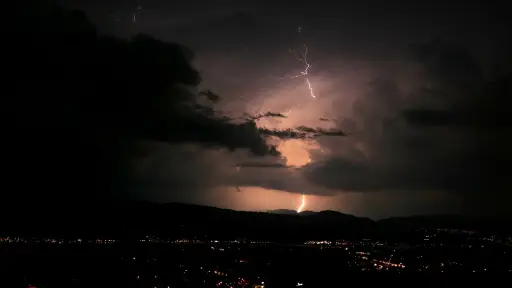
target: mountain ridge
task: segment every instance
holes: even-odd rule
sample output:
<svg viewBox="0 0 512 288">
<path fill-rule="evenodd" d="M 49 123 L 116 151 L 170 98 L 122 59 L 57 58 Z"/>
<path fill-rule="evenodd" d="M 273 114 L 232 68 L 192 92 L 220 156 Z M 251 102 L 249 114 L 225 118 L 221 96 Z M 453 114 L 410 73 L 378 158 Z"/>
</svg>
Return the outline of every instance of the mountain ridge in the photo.
<svg viewBox="0 0 512 288">
<path fill-rule="evenodd" d="M 0 222 L 0 234 L 8 234 L 95 235 L 108 235 L 123 237 L 137 237 L 148 234 L 169 237 L 210 237 L 231 239 L 239 237 L 282 240 L 286 241 L 311 239 L 364 237 L 385 231 L 424 228 L 463 228 L 502 227 L 511 228 L 510 223 L 494 222 L 490 226 L 488 221 L 456 215 L 440 215 L 401 217 L 394 217 L 376 221 L 369 218 L 361 217 L 330 210 L 316 212 L 312 211 L 297 212 L 292 210 L 281 209 L 261 212 L 242 211 L 174 202 L 160 204 L 144 201 L 100 202 L 85 201 L 78 203 L 70 203 L 63 205 L 56 203 L 19 203 L 18 205 L 0 204 L 6 214 L 14 212 L 13 220 Z M 285 212 L 281 214 L 275 212 Z"/>
</svg>

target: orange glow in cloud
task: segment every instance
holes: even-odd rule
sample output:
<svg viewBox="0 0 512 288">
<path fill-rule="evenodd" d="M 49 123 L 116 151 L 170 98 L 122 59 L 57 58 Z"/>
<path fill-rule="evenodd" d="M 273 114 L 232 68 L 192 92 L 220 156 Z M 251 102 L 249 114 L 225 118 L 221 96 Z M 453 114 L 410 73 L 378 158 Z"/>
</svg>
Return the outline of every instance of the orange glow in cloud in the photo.
<svg viewBox="0 0 512 288">
<path fill-rule="evenodd" d="M 284 158 L 286 158 L 286 164 L 289 166 L 301 167 L 306 165 L 311 162 L 309 150 L 315 148 L 319 148 L 315 141 L 315 145 L 311 145 L 303 140 L 293 139 L 291 140 L 283 141 L 279 144 L 277 148 L 281 153 Z M 301 199 L 301 203 L 297 211 L 298 213 L 302 212 L 306 204 L 306 196 L 302 193 Z"/>
<path fill-rule="evenodd" d="M 311 160 L 309 151 L 313 149 L 320 149 L 319 145 L 315 142 L 309 143 L 303 140 L 295 139 L 289 140 L 283 140 L 277 145 L 277 149 L 286 160 L 286 163 L 288 166 L 301 167 L 308 164 Z"/>
<path fill-rule="evenodd" d="M 310 151 L 315 150 L 320 150 L 321 148 L 316 140 L 290 139 L 284 140 L 274 139 L 277 143 L 277 149 L 281 154 L 285 161 L 287 166 L 297 167 L 297 168 L 305 166 L 311 162 L 311 156 Z M 298 208 L 293 209 L 299 212 L 303 211 L 306 204 L 306 195 L 302 194 Z M 272 127 L 272 123 L 266 122 L 266 127 L 271 127 L 278 130 L 280 125 L 276 125 L 276 127 Z M 275 208 L 277 209 L 283 209 L 282 208 Z M 277 189 L 272 191 L 278 191 Z M 282 193 L 288 193 L 283 191 Z M 296 193 L 291 195 L 297 195 Z M 287 119 L 283 121 L 284 123 Z"/>
<path fill-rule="evenodd" d="M 222 186 L 216 188 L 213 192 L 209 194 L 210 199 L 205 199 L 206 205 L 214 202 L 216 207 L 246 211 L 262 211 L 280 209 L 298 210 L 296 209 L 302 205 L 302 195 L 280 190 L 268 189 L 255 186 L 243 186 L 239 187 L 242 192 L 237 192 L 235 187 Z M 307 198 L 307 210 L 317 211 L 328 210 L 337 210 L 345 208 L 350 209 L 349 205 L 352 196 L 343 194 L 339 196 L 325 196 L 309 195 L 305 196 L 305 201 Z"/>
<path fill-rule="evenodd" d="M 321 97 L 316 97 L 315 92 L 321 93 L 323 87 L 327 85 L 329 81 L 323 81 L 320 76 L 310 80 L 308 70 L 311 66 L 307 61 L 308 48 L 305 44 L 302 51 L 290 51 L 303 66 L 304 70 L 294 76 L 278 77 L 280 87 L 271 93 L 265 92 L 254 97 L 247 104 L 247 110 L 254 114 L 262 114 L 269 111 L 283 113 L 287 118 L 262 118 L 256 122 L 258 127 L 263 128 L 280 130 L 302 126 L 320 127 L 326 129 L 333 128 L 333 123 L 318 120 L 322 117 L 326 117 L 325 111 L 332 107 L 331 100 L 323 101 Z M 316 150 L 323 151 L 317 141 L 313 139 L 290 139 L 284 140 L 275 138 L 269 140 L 270 144 L 276 145 L 278 150 L 288 166 L 299 168 L 305 166 L 311 162 L 311 151 Z M 269 200 L 273 203 L 266 203 L 268 209 L 289 209 L 294 206 L 293 210 L 303 211 L 307 200 L 308 204 L 318 197 L 300 195 L 283 191 L 251 187 L 238 187 L 247 195 L 249 190 L 264 194 L 273 194 Z M 305 83 L 294 81 L 295 77 L 304 79 Z M 250 196 L 252 200 L 258 203 L 259 197 Z M 278 203 L 279 207 L 271 208 L 274 203 Z M 312 83 L 315 87 L 315 91 L 313 91 Z M 287 206 L 283 203 L 287 199 Z"/>
</svg>

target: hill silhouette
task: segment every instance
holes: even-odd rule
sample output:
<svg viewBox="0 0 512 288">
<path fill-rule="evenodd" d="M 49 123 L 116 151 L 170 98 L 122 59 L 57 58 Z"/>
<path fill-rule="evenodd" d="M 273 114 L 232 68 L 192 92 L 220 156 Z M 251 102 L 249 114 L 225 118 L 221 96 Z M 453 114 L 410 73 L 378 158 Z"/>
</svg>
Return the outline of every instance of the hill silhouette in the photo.
<svg viewBox="0 0 512 288">
<path fill-rule="evenodd" d="M 177 203 L 157 204 L 146 202 L 107 202 L 99 204 L 81 202 L 61 207 L 52 206 L 25 205 L 16 209 L 23 217 L 18 217 L 13 221 L 5 222 L 0 225 L 0 230 L 5 233 L 43 235 L 76 235 L 80 236 L 109 235 L 113 237 L 140 237 L 146 235 L 156 235 L 168 237 L 190 237 L 228 239 L 243 237 L 254 239 L 267 239 L 292 241 L 308 239 L 312 237 L 328 238 L 351 237 L 371 233 L 375 222 L 366 218 L 360 218 L 340 213 L 329 215 L 321 212 L 310 215 L 285 215 L 262 212 L 246 212 L 203 206 Z"/>
<path fill-rule="evenodd" d="M 291 215 L 296 215 L 299 213 L 295 210 L 287 209 L 277 209 L 273 210 L 268 210 L 265 212 L 274 214 Z"/>
<path fill-rule="evenodd" d="M 127 201 L 98 203 L 88 202 L 77 202 L 72 205 L 59 206 L 56 202 L 54 206 L 32 204 L 16 207 L 10 206 L 10 211 L 19 211 L 10 221 L 3 221 L 0 225 L 0 233 L 5 234 L 74 237 L 95 237 L 100 236 L 120 238 L 138 238 L 150 235 L 173 238 L 230 239 L 243 238 L 291 242 L 315 239 L 349 239 L 374 236 L 378 233 L 392 233 L 420 228 L 462 228 L 466 229 L 499 228 L 503 231 L 511 227 L 510 223 L 484 220 L 452 215 L 440 215 L 393 218 L 377 221 L 333 211 L 313 212 L 309 211 L 293 215 L 258 212 L 246 212 L 205 206 L 177 203 L 158 204 L 147 202 L 137 202 Z"/>
</svg>

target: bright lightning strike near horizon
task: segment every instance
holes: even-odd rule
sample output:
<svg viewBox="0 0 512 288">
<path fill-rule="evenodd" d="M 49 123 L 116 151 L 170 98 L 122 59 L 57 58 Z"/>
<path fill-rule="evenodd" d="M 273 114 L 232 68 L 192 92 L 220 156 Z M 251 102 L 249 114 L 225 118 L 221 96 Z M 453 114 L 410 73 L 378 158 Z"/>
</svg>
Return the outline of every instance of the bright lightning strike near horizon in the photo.
<svg viewBox="0 0 512 288">
<path fill-rule="evenodd" d="M 306 199 L 305 194 L 302 194 L 302 201 L 300 206 L 297 210 L 297 213 L 301 213 L 302 212 L 304 207 L 305 207 L 306 201 Z"/>
</svg>

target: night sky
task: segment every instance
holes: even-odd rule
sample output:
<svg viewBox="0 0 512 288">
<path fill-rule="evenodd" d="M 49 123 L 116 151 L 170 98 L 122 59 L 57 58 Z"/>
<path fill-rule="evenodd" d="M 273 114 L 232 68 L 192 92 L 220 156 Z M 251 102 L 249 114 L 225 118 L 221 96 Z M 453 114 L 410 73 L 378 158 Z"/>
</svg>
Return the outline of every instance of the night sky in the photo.
<svg viewBox="0 0 512 288">
<path fill-rule="evenodd" d="M 281 113 L 287 117 L 268 117 L 257 120 L 257 126 L 274 130 L 304 126 L 345 132 L 346 136 L 322 136 L 306 139 L 266 138 L 268 144 L 276 145 L 279 155 L 256 156 L 245 148 L 231 150 L 188 140 L 167 142 L 147 138 L 136 142 L 140 150 L 123 159 L 122 178 L 129 182 L 116 197 L 164 202 L 174 201 L 243 210 L 297 209 L 301 203 L 301 194 L 306 194 L 305 210 L 334 210 L 371 218 L 438 213 L 489 214 L 510 215 L 510 137 L 506 133 L 510 128 L 506 114 L 510 106 L 510 66 L 508 25 L 504 8 L 476 2 L 460 1 L 175 1 L 152 0 L 140 1 L 60 0 L 62 7 L 82 10 L 100 33 L 126 38 L 142 33 L 164 41 L 182 44 L 194 53 L 193 65 L 201 75 L 200 89 L 209 89 L 222 97 L 213 107 L 233 119 L 244 114 Z M 307 49 L 307 63 L 295 58 Z M 78 149 L 68 154 L 79 165 Z M 24 179 L 30 183 L 31 174 L 27 172 Z M 306 75 L 302 75 L 307 64 L 311 65 Z M 52 189 L 40 188 L 39 194 Z M 66 193 L 74 194 L 72 185 Z"/>
</svg>

